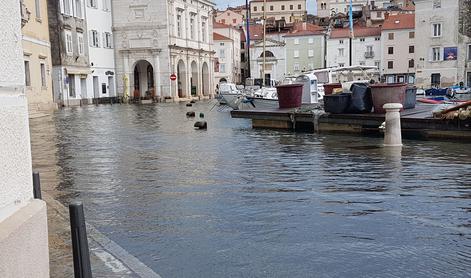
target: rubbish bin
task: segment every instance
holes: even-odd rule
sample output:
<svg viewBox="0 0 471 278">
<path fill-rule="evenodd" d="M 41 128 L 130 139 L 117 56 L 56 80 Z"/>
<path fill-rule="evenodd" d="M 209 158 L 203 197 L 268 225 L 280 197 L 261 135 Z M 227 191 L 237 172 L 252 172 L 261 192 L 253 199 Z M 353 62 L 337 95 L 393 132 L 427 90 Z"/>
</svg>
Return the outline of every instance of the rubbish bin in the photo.
<svg viewBox="0 0 471 278">
<path fill-rule="evenodd" d="M 278 98 L 279 108 L 294 108 L 301 107 L 302 99 L 303 84 L 298 84 L 294 83 L 296 84 L 290 84 L 280 85 L 276 87 L 277 91 Z"/>
<path fill-rule="evenodd" d="M 372 96 L 374 111 L 374 113 L 379 113 L 383 114 L 386 112 L 383 108 L 383 105 L 387 103 L 401 103 L 404 107 L 405 93 L 407 84 L 403 83 L 393 83 L 389 84 L 383 83 L 378 84 L 374 84 L 370 85 Z"/>
<path fill-rule="evenodd" d="M 347 110 L 350 104 L 351 98 L 351 94 L 349 93 L 340 93 L 342 94 L 329 95 L 325 95 L 324 98 L 324 111 L 329 113 L 338 114 L 345 113 Z"/>
<path fill-rule="evenodd" d="M 351 101 L 348 109 L 347 109 L 349 113 L 370 113 L 372 109 L 373 105 L 370 87 L 366 84 L 362 83 L 353 83 L 350 89 L 352 93 Z"/>
<path fill-rule="evenodd" d="M 410 109 L 415 108 L 416 102 L 416 96 L 417 88 L 414 86 L 408 86 L 405 93 L 404 109 Z"/>
<path fill-rule="evenodd" d="M 338 88 L 342 88 L 342 87 L 341 83 L 328 83 L 323 85 L 324 89 L 324 95 L 331 95 L 334 89 Z"/>
</svg>

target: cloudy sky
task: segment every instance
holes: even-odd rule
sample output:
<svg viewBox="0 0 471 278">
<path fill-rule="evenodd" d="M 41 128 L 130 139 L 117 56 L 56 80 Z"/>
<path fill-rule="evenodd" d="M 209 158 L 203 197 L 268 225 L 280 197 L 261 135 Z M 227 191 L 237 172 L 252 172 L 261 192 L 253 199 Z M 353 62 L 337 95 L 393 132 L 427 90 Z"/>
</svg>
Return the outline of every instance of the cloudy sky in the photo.
<svg viewBox="0 0 471 278">
<path fill-rule="evenodd" d="M 226 9 L 228 5 L 229 6 L 236 6 L 240 5 L 245 4 L 245 0 L 212 0 L 215 2 L 218 9 Z M 312 14 L 314 14 L 316 5 L 316 0 L 306 0 L 307 2 L 308 12 Z"/>
</svg>

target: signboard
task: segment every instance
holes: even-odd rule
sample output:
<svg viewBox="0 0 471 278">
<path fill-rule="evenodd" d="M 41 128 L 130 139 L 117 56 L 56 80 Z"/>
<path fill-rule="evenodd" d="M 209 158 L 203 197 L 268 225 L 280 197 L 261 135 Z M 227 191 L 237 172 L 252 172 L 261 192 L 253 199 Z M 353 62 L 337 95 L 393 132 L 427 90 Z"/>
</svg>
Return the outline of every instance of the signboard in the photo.
<svg viewBox="0 0 471 278">
<path fill-rule="evenodd" d="M 457 60 L 457 47 L 445 47 L 444 50 L 444 60 Z"/>
<path fill-rule="evenodd" d="M 170 80 L 174 81 L 174 80 L 178 79 L 177 78 L 175 74 L 171 74 L 170 76 Z"/>
</svg>

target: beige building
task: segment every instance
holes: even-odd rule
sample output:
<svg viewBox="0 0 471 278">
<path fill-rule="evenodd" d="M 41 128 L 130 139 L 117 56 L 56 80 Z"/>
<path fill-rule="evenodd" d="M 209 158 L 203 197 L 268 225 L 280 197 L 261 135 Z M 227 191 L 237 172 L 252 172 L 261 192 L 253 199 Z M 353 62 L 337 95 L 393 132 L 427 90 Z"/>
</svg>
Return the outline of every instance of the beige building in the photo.
<svg viewBox="0 0 471 278">
<path fill-rule="evenodd" d="M 34 115 L 35 112 L 42 111 L 51 111 L 57 107 L 53 100 L 52 83 L 51 72 L 52 68 L 51 63 L 51 52 L 50 45 L 48 23 L 47 0 L 24 0 L 23 2 L 25 9 L 25 19 L 23 22 L 22 35 L 22 41 L 24 58 L 26 94 L 28 102 L 28 106 L 30 114 Z"/>
<path fill-rule="evenodd" d="M 242 26 L 244 21 L 244 17 L 242 14 L 235 12 L 230 9 L 228 9 L 224 11 L 218 11 L 215 17 L 215 21 L 219 23 L 230 25 L 236 27 L 238 26 Z"/>
<path fill-rule="evenodd" d="M 390 15 L 383 23 L 381 35 L 381 56 L 382 64 L 381 74 L 387 83 L 415 83 L 415 72 L 416 68 L 415 57 L 415 14 L 399 14 L 397 15 Z"/>
<path fill-rule="evenodd" d="M 299 22 L 303 21 L 306 17 L 307 13 L 306 0 L 266 0 L 266 18 L 273 18 L 276 20 L 284 20 L 288 23 Z M 251 0 L 250 5 L 251 19 L 262 19 L 264 12 L 264 4 L 263 0 Z"/>
</svg>

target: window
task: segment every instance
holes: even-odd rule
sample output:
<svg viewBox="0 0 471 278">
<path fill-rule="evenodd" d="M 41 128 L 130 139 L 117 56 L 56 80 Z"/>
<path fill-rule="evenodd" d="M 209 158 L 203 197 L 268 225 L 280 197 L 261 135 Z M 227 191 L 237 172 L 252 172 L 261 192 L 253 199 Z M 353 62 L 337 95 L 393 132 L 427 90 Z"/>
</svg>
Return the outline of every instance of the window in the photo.
<svg viewBox="0 0 471 278">
<path fill-rule="evenodd" d="M 414 53 L 415 49 L 415 47 L 413 46 L 409 46 L 409 53 Z"/>
<path fill-rule="evenodd" d="M 433 47 L 431 51 L 431 60 L 434 61 L 440 61 L 441 59 L 441 48 L 439 47 Z"/>
<path fill-rule="evenodd" d="M 223 24 L 225 24 L 225 19 L 221 19 L 220 22 Z"/>
<path fill-rule="evenodd" d="M 105 11 L 109 11 L 109 6 L 110 6 L 108 1 L 110 0 L 103 0 L 103 10 Z"/>
<path fill-rule="evenodd" d="M 339 40 L 339 44 L 344 44 L 344 41 L 343 40 Z"/>
<path fill-rule="evenodd" d="M 410 32 L 409 33 L 409 38 L 411 39 L 415 38 L 415 33 L 416 32 L 412 31 Z"/>
<path fill-rule="evenodd" d="M 270 11 L 273 11 L 274 8 L 272 4 L 270 7 Z"/>
<path fill-rule="evenodd" d="M 339 48 L 338 51 L 338 56 L 343 57 L 344 55 L 344 49 L 343 48 Z"/>
<path fill-rule="evenodd" d="M 294 50 L 293 58 L 294 56 L 294 58 L 298 58 L 299 56 L 299 50 Z"/>
<path fill-rule="evenodd" d="M 308 69 L 312 70 L 313 68 L 314 70 L 314 66 L 313 63 L 309 63 L 308 65 Z"/>
<path fill-rule="evenodd" d="M 108 32 L 105 32 L 104 35 L 104 47 L 107 48 L 112 48 L 112 34 Z"/>
<path fill-rule="evenodd" d="M 471 61 L 471 44 L 469 45 L 468 46 L 468 60 Z"/>
<path fill-rule="evenodd" d="M 313 38 L 309 38 L 308 41 L 309 44 L 313 44 Z"/>
<path fill-rule="evenodd" d="M 75 0 L 75 16 L 78 18 L 83 18 L 82 11 L 82 3 L 81 1 L 83 0 Z"/>
<path fill-rule="evenodd" d="M 301 10 L 302 9 L 302 5 L 300 4 L 298 4 L 298 10 Z"/>
<path fill-rule="evenodd" d="M 414 68 L 414 59 L 410 59 L 408 62 L 409 63 L 408 67 L 409 65 L 409 68 Z"/>
<path fill-rule="evenodd" d="M 298 63 L 294 64 L 293 70 L 295 71 L 299 71 L 299 67 L 300 68 Z"/>
<path fill-rule="evenodd" d="M 64 12 L 64 14 L 68 15 L 72 15 L 72 11 L 70 3 L 70 0 L 62 0 Z"/>
<path fill-rule="evenodd" d="M 432 37 L 441 37 L 442 32 L 440 31 L 442 31 L 441 27 L 441 23 L 433 23 L 432 26 Z"/>
<path fill-rule="evenodd" d="M 98 4 L 97 6 L 97 0 L 86 0 L 89 2 L 87 2 L 89 6 L 93 8 L 97 8 Z"/>
<path fill-rule="evenodd" d="M 261 6 L 261 10 L 264 11 L 264 6 Z"/>
<path fill-rule="evenodd" d="M 365 38 L 360 38 L 360 40 L 359 38 L 360 42 L 365 42 Z"/>
<path fill-rule="evenodd" d="M 182 36 L 182 31 L 181 26 L 182 28 L 182 17 L 180 13 L 178 11 L 177 18 L 177 36 L 180 37 Z"/>
<path fill-rule="evenodd" d="M 297 45 L 299 44 L 299 38 L 295 38 L 294 40 L 294 44 Z"/>
<path fill-rule="evenodd" d="M 99 47 L 99 43 L 98 32 L 95 30 L 91 30 L 90 33 L 90 45 L 93 47 Z"/>
<path fill-rule="evenodd" d="M 375 41 L 380 41 L 380 37 L 375 37 Z"/>
<path fill-rule="evenodd" d="M 290 10 L 293 10 L 293 5 L 290 5 Z"/>
<path fill-rule="evenodd" d="M 79 33 L 77 33 L 78 50 L 78 52 L 79 56 L 83 56 L 84 54 L 84 43 L 83 34 Z"/>
<path fill-rule="evenodd" d="M 379 68 L 380 66 L 380 61 L 375 61 L 375 66 Z"/>
<path fill-rule="evenodd" d="M 370 45 L 366 47 L 366 51 L 369 53 L 372 53 L 373 51 L 373 46 Z"/>
<path fill-rule="evenodd" d="M 390 40 L 394 40 L 394 33 L 388 33 L 388 39 Z"/>
<path fill-rule="evenodd" d="M 220 49 L 219 52 L 219 58 L 225 58 L 225 50 L 224 49 Z"/>
<path fill-rule="evenodd" d="M 205 42 L 206 42 L 206 23 L 203 18 L 202 27 L 202 41 Z"/>
<path fill-rule="evenodd" d="M 441 8 L 441 0 L 433 0 L 433 7 L 434 9 Z"/>
<path fill-rule="evenodd" d="M 232 23 L 235 24 L 236 24 L 237 20 L 234 18 L 233 20 L 232 18 Z"/>
<path fill-rule="evenodd" d="M 40 0 L 35 0 L 35 14 L 36 18 L 41 18 L 41 11 Z"/>
<path fill-rule="evenodd" d="M 220 42 L 219 44 L 220 46 L 224 46 L 224 42 Z"/>
<path fill-rule="evenodd" d="M 72 34 L 70 31 L 69 31 L 65 31 L 65 38 L 66 52 L 69 56 L 73 54 Z"/>
<path fill-rule="evenodd" d="M 431 85 L 434 86 L 439 86 L 441 82 L 441 77 L 440 73 L 435 73 L 431 74 Z"/>
<path fill-rule="evenodd" d="M 344 67 L 346 65 L 344 63 L 340 63 L 339 62 L 338 67 Z"/>
<path fill-rule="evenodd" d="M 30 72 L 30 68 L 29 65 L 30 65 L 29 61 L 24 60 L 26 61 L 24 61 L 25 78 L 25 85 L 27 86 L 31 86 Z"/>
<path fill-rule="evenodd" d="M 75 75 L 71 74 L 69 74 L 67 79 L 68 81 L 68 85 L 69 95 L 70 97 L 74 97 L 76 96 L 75 91 Z"/>
<path fill-rule="evenodd" d="M 364 66 L 365 65 L 365 61 L 360 61 L 359 64 Z"/>
<path fill-rule="evenodd" d="M 245 53 L 241 53 L 241 62 L 245 62 L 246 58 L 245 60 Z"/>
<path fill-rule="evenodd" d="M 194 39 L 194 32 L 195 34 L 194 29 L 195 31 L 194 24 L 195 20 L 193 14 L 190 18 L 190 37 L 193 41 Z"/>
<path fill-rule="evenodd" d="M 219 71 L 221 73 L 225 73 L 225 64 L 224 63 L 220 63 L 219 66 L 220 66 Z"/>
<path fill-rule="evenodd" d="M 256 7 L 255 5 L 253 10 L 256 12 L 257 10 L 257 5 Z"/>
<path fill-rule="evenodd" d="M 285 6 L 283 5 L 281 5 L 281 10 L 285 10 Z"/>
<path fill-rule="evenodd" d="M 40 63 L 40 67 L 41 81 L 41 85 L 42 87 L 46 87 L 46 72 L 45 65 L 44 63 Z"/>
<path fill-rule="evenodd" d="M 377 12 L 376 17 L 381 18 L 382 16 L 382 12 Z"/>
<path fill-rule="evenodd" d="M 393 69 L 393 61 L 388 61 L 388 69 Z"/>
<path fill-rule="evenodd" d="M 310 49 L 308 51 L 308 57 L 313 57 L 314 55 L 314 50 Z"/>
<path fill-rule="evenodd" d="M 394 54 L 394 48 L 392 47 L 388 47 L 388 54 Z"/>
</svg>

